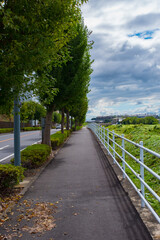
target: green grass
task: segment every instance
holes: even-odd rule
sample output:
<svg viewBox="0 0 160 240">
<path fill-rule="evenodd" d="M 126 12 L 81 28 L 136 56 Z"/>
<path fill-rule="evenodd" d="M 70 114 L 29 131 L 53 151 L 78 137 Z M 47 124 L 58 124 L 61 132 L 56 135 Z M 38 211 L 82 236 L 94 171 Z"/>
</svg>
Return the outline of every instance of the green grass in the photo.
<svg viewBox="0 0 160 240">
<path fill-rule="evenodd" d="M 148 148 L 160 154 L 160 124 L 156 125 L 144 125 L 140 124 L 142 125 L 112 125 L 107 128 L 111 131 L 113 131 L 114 130 L 116 134 L 120 135 L 124 134 L 126 138 L 135 142 L 138 143 L 143 140 L 143 143 L 144 147 Z M 144 151 L 144 163 L 155 172 L 160 175 L 160 159 Z M 151 174 L 146 170 L 145 171 L 145 180 L 150 187 L 160 196 L 160 181 L 159 181 Z M 145 194 L 146 198 L 157 213 L 158 214 L 160 215 L 160 205 L 159 203 L 145 187 Z M 125 141 L 125 149 L 138 159 L 140 158 L 140 153 L 139 148 L 136 147 L 132 145 L 132 144 Z M 139 174 L 140 174 L 140 167 L 138 163 L 125 153 L 125 158 L 127 163 Z M 140 182 L 134 175 L 131 170 L 127 167 L 126 166 L 126 171 L 127 173 L 138 188 L 140 189 Z M 122 144 L 122 140 L 118 137 L 115 137 L 117 143 L 120 145 Z M 120 149 L 116 146 L 116 150 L 122 157 L 122 150 Z M 116 156 L 117 161 L 122 165 L 122 161 L 117 157 Z M 112 134 L 110 134 L 110 138 L 112 138 Z M 110 141 L 111 146 L 112 146 L 112 142 Z M 112 151 L 110 148 L 110 152 L 112 153 Z"/>
</svg>

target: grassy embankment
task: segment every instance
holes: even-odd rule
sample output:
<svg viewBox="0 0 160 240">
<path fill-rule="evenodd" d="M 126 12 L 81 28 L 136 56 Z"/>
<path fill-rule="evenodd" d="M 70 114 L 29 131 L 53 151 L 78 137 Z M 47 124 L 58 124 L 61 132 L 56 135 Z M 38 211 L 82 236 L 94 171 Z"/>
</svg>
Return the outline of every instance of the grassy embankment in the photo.
<svg viewBox="0 0 160 240">
<path fill-rule="evenodd" d="M 156 125 L 113 125 L 108 127 L 110 131 L 114 131 L 119 135 L 123 134 L 126 138 L 138 143 L 143 140 L 143 145 L 147 148 L 148 148 L 160 154 L 160 124 Z M 150 168 L 158 174 L 160 174 L 160 159 L 144 151 L 144 163 Z M 160 196 L 160 182 L 151 174 L 146 170 L 145 171 L 145 180 L 150 187 Z M 159 203 L 145 187 L 145 195 L 147 199 L 158 214 L 160 215 L 160 205 Z M 132 144 L 125 141 L 125 149 L 133 155 L 138 159 L 140 158 L 140 153 L 139 148 L 136 147 L 132 145 Z M 138 163 L 137 163 L 130 157 L 126 154 L 125 158 L 126 158 L 127 163 L 139 174 L 140 174 L 140 167 Z M 127 173 L 138 188 L 140 189 L 140 182 L 134 175 L 129 168 L 126 167 L 126 171 Z M 115 137 L 116 142 L 120 145 L 122 144 L 122 140 L 119 139 L 121 138 Z M 116 145 L 116 150 L 122 157 L 122 150 L 120 150 Z M 117 157 L 116 158 L 121 165 L 122 165 L 122 161 Z M 110 141 L 111 146 L 112 146 L 112 142 Z M 112 138 L 112 135 L 109 136 Z M 112 152 L 111 148 L 110 151 Z"/>
</svg>

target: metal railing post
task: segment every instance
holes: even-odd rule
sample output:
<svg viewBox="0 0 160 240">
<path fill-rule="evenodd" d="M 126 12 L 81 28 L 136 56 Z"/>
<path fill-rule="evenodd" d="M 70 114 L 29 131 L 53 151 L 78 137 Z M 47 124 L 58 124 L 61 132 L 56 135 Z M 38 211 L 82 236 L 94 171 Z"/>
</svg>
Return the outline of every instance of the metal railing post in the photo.
<svg viewBox="0 0 160 240">
<path fill-rule="evenodd" d="M 140 146 L 140 160 L 143 164 L 144 162 L 144 151 Z M 143 180 L 144 180 L 144 168 L 140 163 L 140 175 Z M 141 193 L 143 196 L 144 198 L 145 196 L 145 188 L 143 183 L 141 181 Z M 142 208 L 145 207 L 145 204 L 143 200 L 141 198 L 141 206 Z M 140 145 L 143 146 L 143 141 L 140 141 Z"/>
<path fill-rule="evenodd" d="M 104 129 L 103 132 L 103 137 L 104 147 L 105 145 L 105 127 L 102 129 Z"/>
<path fill-rule="evenodd" d="M 97 124 L 97 137 L 99 137 L 99 126 Z"/>
<path fill-rule="evenodd" d="M 102 141 L 102 125 L 101 127 L 101 143 Z"/>
<path fill-rule="evenodd" d="M 113 135 L 113 139 L 112 137 L 113 141 L 113 159 L 114 157 L 113 161 L 114 165 L 115 163 L 115 135 L 114 131 L 112 131 Z"/>
<path fill-rule="evenodd" d="M 20 104 L 19 97 L 15 97 L 14 102 L 14 164 L 15 166 L 19 166 L 21 165 L 21 161 L 20 146 Z"/>
<path fill-rule="evenodd" d="M 107 149 L 109 152 L 109 129 L 107 127 Z"/>
<path fill-rule="evenodd" d="M 123 148 L 122 152 L 122 156 L 123 160 L 124 160 L 122 164 L 123 168 L 124 172 L 125 170 L 125 161 L 124 163 L 125 159 L 125 150 L 124 152 L 125 147 L 124 134 L 122 134 L 122 148 Z M 125 179 L 125 175 L 123 172 L 123 179 Z"/>
<path fill-rule="evenodd" d="M 100 140 L 100 126 L 98 124 L 98 137 Z"/>
</svg>

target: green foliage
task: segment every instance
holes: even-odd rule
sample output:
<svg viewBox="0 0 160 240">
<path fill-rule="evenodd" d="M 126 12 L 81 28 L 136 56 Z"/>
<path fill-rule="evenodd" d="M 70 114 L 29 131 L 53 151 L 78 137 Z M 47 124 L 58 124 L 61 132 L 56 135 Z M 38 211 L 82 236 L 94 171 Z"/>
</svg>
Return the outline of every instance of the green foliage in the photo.
<svg viewBox="0 0 160 240">
<path fill-rule="evenodd" d="M 61 145 L 67 138 L 71 133 L 73 131 L 69 130 L 65 130 L 64 133 L 61 133 L 61 131 L 56 132 L 56 133 L 51 135 L 50 138 L 51 136 L 51 143 L 52 149 L 55 149 Z"/>
<path fill-rule="evenodd" d="M 23 102 L 21 107 L 20 110 L 20 115 L 21 121 L 28 121 L 34 119 L 35 107 L 35 103 L 32 101 L 25 101 L 27 102 Z"/>
<path fill-rule="evenodd" d="M 52 121 L 55 123 L 59 123 L 60 124 L 62 119 L 61 114 L 56 112 L 53 112 L 52 117 Z"/>
<path fill-rule="evenodd" d="M 43 163 L 48 159 L 46 158 L 50 155 L 51 149 L 48 145 L 42 144 L 37 144 L 29 146 L 22 151 L 21 152 L 21 164 L 23 167 L 28 169 L 37 168 L 43 165 Z M 12 165 L 14 163 L 14 159 L 12 159 L 11 161 Z"/>
<path fill-rule="evenodd" d="M 19 184 L 19 182 L 23 180 L 24 176 L 23 174 L 24 170 L 23 168 L 18 166 L 14 166 L 10 164 L 3 164 L 5 165 L 0 164 L 0 191 L 3 192 L 7 192 L 7 191 L 12 189 L 15 185 Z"/>
<path fill-rule="evenodd" d="M 159 124 L 157 125 L 116 125 L 108 126 L 109 130 L 113 131 L 113 130 L 119 135 L 124 134 L 126 138 L 137 143 L 138 143 L 143 140 L 143 145 L 147 148 L 160 154 L 160 126 Z M 160 175 L 160 159 L 144 151 L 144 163 L 155 172 Z M 160 195 L 160 182 L 153 176 L 147 171 L 145 169 L 145 180 L 150 187 L 159 195 Z M 160 207 L 158 202 L 147 189 L 146 187 L 145 190 L 145 194 L 147 199 L 159 215 L 160 213 Z M 139 148 L 138 148 L 134 146 L 130 143 L 126 141 L 125 142 L 125 149 L 138 159 L 140 158 L 140 153 Z M 140 168 L 139 164 L 126 154 L 125 153 L 125 158 L 128 164 L 139 174 L 140 174 Z M 126 167 L 126 171 L 127 173 L 139 189 L 140 187 L 140 182 L 134 175 L 128 167 Z M 122 139 L 121 141 L 119 137 L 115 137 L 116 141 L 120 146 L 122 143 Z M 116 145 L 116 150 L 122 157 L 122 150 L 120 150 Z M 122 161 L 117 157 L 116 158 L 122 166 Z M 112 134 L 111 133 L 110 138 L 112 138 Z M 109 150 L 112 152 L 112 149 Z M 112 142 L 111 145 L 112 147 Z"/>
<path fill-rule="evenodd" d="M 88 107 L 88 103 L 87 94 L 89 91 L 90 74 L 92 73 L 91 64 L 92 64 L 91 57 L 89 51 L 92 47 L 92 43 L 88 41 L 90 33 L 87 28 L 84 24 L 82 19 L 79 14 L 77 20 L 73 27 L 73 32 L 75 33 L 67 44 L 66 46 L 70 52 L 70 58 L 59 66 L 52 62 L 48 67 L 36 72 L 35 76 L 37 89 L 37 94 L 41 103 L 45 106 L 47 110 L 46 121 L 46 126 L 49 126 L 51 123 L 51 119 L 50 117 L 54 109 L 69 113 L 79 121 L 79 123 L 83 123 L 85 121 L 85 117 Z M 49 132 L 47 127 L 45 127 L 44 142 L 50 145 L 50 141 L 47 137 L 47 135 L 49 139 Z M 64 118 L 62 116 L 62 127 L 63 129 Z M 43 80 L 44 82 L 44 88 L 43 85 Z M 46 87 L 46 82 L 47 84 L 47 90 Z"/>
<path fill-rule="evenodd" d="M 122 121 L 122 124 L 150 124 L 152 125 L 157 124 L 159 123 L 158 119 L 157 119 L 152 116 L 149 116 L 144 118 L 132 117 L 128 117 Z"/>
<path fill-rule="evenodd" d="M 34 120 L 38 120 L 41 121 L 41 118 L 46 116 L 46 109 L 43 107 L 45 106 L 43 106 L 39 103 L 35 102 L 35 109 L 34 116 Z"/>
<path fill-rule="evenodd" d="M 27 101 L 23 102 L 21 107 L 20 110 L 20 117 L 22 121 L 36 120 L 42 121 L 41 120 L 41 118 L 45 116 L 46 112 L 45 108 L 40 104 L 38 102 L 30 101 Z"/>
<path fill-rule="evenodd" d="M 0 133 L 6 133 L 13 132 L 13 128 L 1 128 L 0 131 Z"/>
<path fill-rule="evenodd" d="M 77 131 L 81 130 L 83 126 L 77 126 L 76 128 L 76 132 Z"/>
<path fill-rule="evenodd" d="M 13 101 L 12 101 L 8 102 L 8 104 L 4 105 L 2 105 L 0 103 L 0 114 L 4 114 L 8 117 L 11 118 L 11 117 L 13 113 L 13 108 L 14 104 Z"/>
<path fill-rule="evenodd" d="M 20 129 L 23 131 L 30 131 L 41 130 L 41 127 L 24 127 Z M 12 128 L 1 128 L 0 131 L 0 133 L 6 133 L 13 132 L 14 129 Z"/>
<path fill-rule="evenodd" d="M 76 126 L 76 128 L 75 130 L 75 126 L 73 126 L 72 131 L 77 131 L 81 130 L 83 126 Z"/>
<path fill-rule="evenodd" d="M 70 60 L 63 64 L 59 68 L 59 66 L 52 65 L 52 68 L 47 69 L 47 77 L 50 81 L 48 82 L 53 83 L 51 87 L 58 90 L 54 97 L 53 101 L 48 104 L 52 105 L 56 105 L 58 109 L 66 108 L 70 110 L 71 108 L 75 108 L 75 101 L 80 103 L 80 99 L 85 97 L 88 92 L 88 88 L 90 79 L 90 75 L 92 71 L 91 66 L 92 61 L 90 59 L 89 49 L 92 47 L 92 44 L 88 42 L 89 33 L 87 28 L 84 25 L 81 19 L 78 24 L 75 25 L 75 32 L 78 34 L 68 43 L 68 47 L 70 50 Z M 44 90 L 43 95 L 39 94 L 41 102 L 42 100 L 45 104 L 48 92 L 44 97 Z"/>
<path fill-rule="evenodd" d="M 22 128 L 21 129 L 21 130 L 26 131 L 30 131 L 41 130 L 41 127 L 24 127 Z"/>
<path fill-rule="evenodd" d="M 32 73 L 49 65 L 50 62 L 54 62 L 55 65 L 66 61 L 69 57 L 69 49 L 65 46 L 71 38 L 75 34 L 73 26 L 79 17 L 81 3 L 82 3 L 87 1 L 73 0 L 62 1 L 58 0 L 52 1 L 48 0 L 40 1 L 23 0 L 21 1 L 5 1 L 0 3 L 0 63 L 1 61 L 0 70 L 1 73 L 0 78 L 0 105 L 7 105 L 14 96 L 16 96 L 26 88 L 28 89 L 28 84 L 33 81 Z"/>
</svg>

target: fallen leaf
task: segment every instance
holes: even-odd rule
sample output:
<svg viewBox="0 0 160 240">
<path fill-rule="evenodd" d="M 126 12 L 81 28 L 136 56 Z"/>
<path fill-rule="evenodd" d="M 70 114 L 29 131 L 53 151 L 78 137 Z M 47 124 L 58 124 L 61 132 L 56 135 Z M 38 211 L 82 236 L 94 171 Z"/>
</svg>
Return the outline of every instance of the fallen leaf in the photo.
<svg viewBox="0 0 160 240">
<path fill-rule="evenodd" d="M 77 216 L 78 214 L 79 213 L 74 213 L 74 216 Z"/>
</svg>

